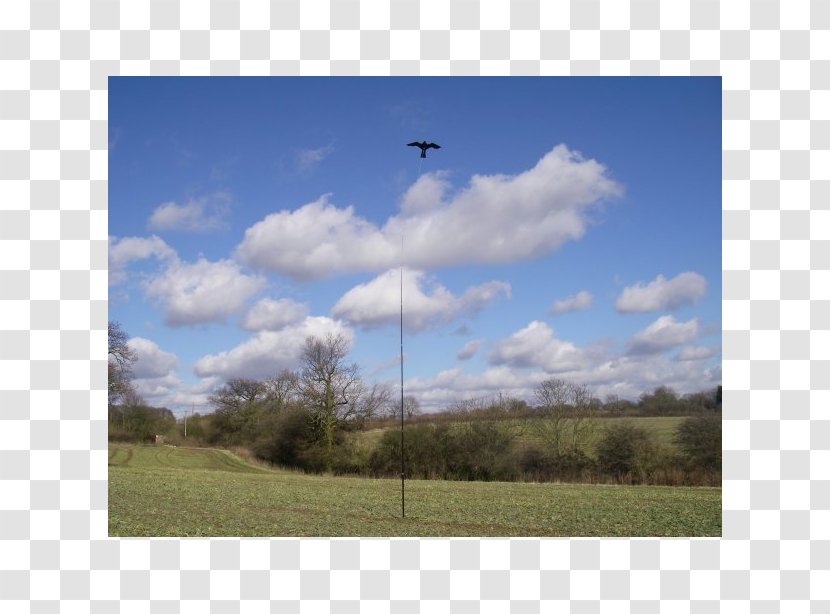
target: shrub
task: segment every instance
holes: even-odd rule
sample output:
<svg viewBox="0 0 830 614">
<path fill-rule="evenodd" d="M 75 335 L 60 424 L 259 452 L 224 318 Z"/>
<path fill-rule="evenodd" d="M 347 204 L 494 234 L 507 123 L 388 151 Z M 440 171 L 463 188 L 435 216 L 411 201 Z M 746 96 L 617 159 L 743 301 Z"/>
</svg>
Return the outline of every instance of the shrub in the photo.
<svg viewBox="0 0 830 614">
<path fill-rule="evenodd" d="M 720 471 L 722 463 L 722 424 L 720 415 L 704 415 L 686 419 L 681 424 L 675 437 L 675 443 L 681 450 L 691 469 L 700 469 L 706 471 Z"/>
<path fill-rule="evenodd" d="M 612 476 L 616 481 L 638 483 L 644 481 L 650 464 L 649 459 L 655 453 L 655 447 L 651 433 L 641 428 L 627 424 L 615 424 L 608 427 L 598 443 L 596 448 L 597 460 L 600 470 Z"/>
<path fill-rule="evenodd" d="M 306 413 L 300 410 L 286 409 L 285 411 L 267 416 L 260 424 L 260 433 L 256 440 L 252 443 L 251 448 L 256 456 L 271 463 L 283 466 L 305 468 L 311 464 L 308 452 L 312 442 L 313 433 Z"/>
<path fill-rule="evenodd" d="M 595 468 L 595 461 L 580 451 L 557 454 L 548 454 L 535 447 L 528 447 L 519 454 L 516 462 L 518 468 L 524 476 L 537 481 L 559 481 L 568 482 L 591 481 Z"/>
</svg>

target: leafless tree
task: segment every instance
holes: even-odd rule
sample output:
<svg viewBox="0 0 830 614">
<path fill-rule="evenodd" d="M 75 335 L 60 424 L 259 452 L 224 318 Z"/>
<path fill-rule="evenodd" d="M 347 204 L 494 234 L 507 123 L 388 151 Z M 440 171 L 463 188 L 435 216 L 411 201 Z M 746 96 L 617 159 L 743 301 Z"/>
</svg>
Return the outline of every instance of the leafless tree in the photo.
<svg viewBox="0 0 830 614">
<path fill-rule="evenodd" d="M 594 433 L 597 402 L 591 395 L 586 386 L 569 383 L 563 380 L 552 378 L 542 382 L 535 392 L 539 406 L 538 410 L 541 415 L 541 419 L 534 421 L 538 436 L 546 443 L 554 454 L 561 454 L 567 452 L 576 452 L 589 442 Z"/>
<path fill-rule="evenodd" d="M 117 321 L 108 321 L 108 391 L 109 403 L 113 404 L 122 399 L 125 395 L 133 390 L 131 382 L 132 374 L 132 365 L 136 359 L 135 353 L 128 343 L 129 337 Z"/>
<path fill-rule="evenodd" d="M 298 398 L 298 390 L 299 378 L 297 374 L 286 369 L 273 376 L 266 379 L 263 384 L 265 391 L 265 397 L 268 402 L 270 408 L 274 411 L 281 411 Z"/>
<path fill-rule="evenodd" d="M 411 418 L 417 415 L 420 415 L 421 413 L 420 405 L 416 397 L 411 395 L 405 395 L 404 398 L 404 412 L 406 418 Z"/>
<path fill-rule="evenodd" d="M 350 413 L 343 417 L 348 420 L 353 420 L 357 423 L 383 414 L 385 408 L 391 406 L 392 393 L 388 385 L 375 383 L 370 386 L 361 383 L 359 390 L 352 401 L 353 405 L 349 409 Z"/>
<path fill-rule="evenodd" d="M 412 395 L 406 395 L 403 400 L 404 412 L 404 417 L 409 418 L 421 414 L 421 410 L 420 405 L 416 397 Z M 400 419 L 400 415 L 401 403 L 400 396 L 394 397 L 390 394 L 390 397 L 386 406 L 386 415 L 391 418 Z"/>
<path fill-rule="evenodd" d="M 539 405 L 538 410 L 542 418 L 534 422 L 539 437 L 544 441 L 554 454 L 558 454 L 562 452 L 564 422 L 567 418 L 568 390 L 568 383 L 559 379 L 549 379 L 542 382 L 534 392 Z"/>
<path fill-rule="evenodd" d="M 256 380 L 243 378 L 235 378 L 230 380 L 211 394 L 208 399 L 214 406 L 218 412 L 232 412 L 241 409 L 243 406 L 251 404 L 264 398 L 266 389 L 262 382 Z"/>
<path fill-rule="evenodd" d="M 356 364 L 347 364 L 348 344 L 347 338 L 340 334 L 330 335 L 323 339 L 312 337 L 307 338 L 301 356 L 302 367 L 298 380 L 298 390 L 302 399 L 310 413 L 315 429 L 325 446 L 326 469 L 330 469 L 336 429 L 338 424 L 352 416 L 359 405 L 359 401 L 363 386 L 359 376 L 359 370 Z"/>
<path fill-rule="evenodd" d="M 570 452 L 577 452 L 589 443 L 594 434 L 596 423 L 595 418 L 598 405 L 598 400 L 592 397 L 586 385 L 569 384 L 570 396 Z"/>
</svg>

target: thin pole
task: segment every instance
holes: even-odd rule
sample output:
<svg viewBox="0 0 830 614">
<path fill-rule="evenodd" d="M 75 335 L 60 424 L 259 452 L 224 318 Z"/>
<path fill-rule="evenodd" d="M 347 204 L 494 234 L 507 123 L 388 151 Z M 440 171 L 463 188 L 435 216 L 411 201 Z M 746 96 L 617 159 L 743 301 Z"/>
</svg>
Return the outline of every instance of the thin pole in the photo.
<svg viewBox="0 0 830 614">
<path fill-rule="evenodd" d="M 400 404 L 401 424 L 401 502 L 402 518 L 405 517 L 405 476 L 404 453 L 404 390 L 403 367 L 403 236 L 401 239 L 401 258 L 400 281 L 400 378 L 401 400 Z"/>
</svg>

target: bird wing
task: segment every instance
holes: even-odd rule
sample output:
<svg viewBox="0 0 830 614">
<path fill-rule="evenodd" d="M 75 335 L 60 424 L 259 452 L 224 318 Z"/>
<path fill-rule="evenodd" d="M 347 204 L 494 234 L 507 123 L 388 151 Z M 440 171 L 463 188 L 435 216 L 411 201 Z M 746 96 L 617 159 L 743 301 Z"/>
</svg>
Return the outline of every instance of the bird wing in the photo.
<svg viewBox="0 0 830 614">
<path fill-rule="evenodd" d="M 440 149 L 442 147 L 439 145 L 434 143 L 430 143 L 425 147 L 430 148 Z"/>
<path fill-rule="evenodd" d="M 422 144 L 418 142 L 410 142 L 412 143 L 408 143 L 407 146 L 416 146 L 420 147 Z"/>
</svg>

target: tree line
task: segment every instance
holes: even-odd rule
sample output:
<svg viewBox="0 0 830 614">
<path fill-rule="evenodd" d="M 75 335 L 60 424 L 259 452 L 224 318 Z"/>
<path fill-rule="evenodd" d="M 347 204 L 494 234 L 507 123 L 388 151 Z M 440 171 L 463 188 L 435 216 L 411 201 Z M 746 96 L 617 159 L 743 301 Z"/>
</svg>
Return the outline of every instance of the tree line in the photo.
<svg viewBox="0 0 830 614">
<path fill-rule="evenodd" d="M 634 483 L 720 484 L 721 388 L 681 396 L 662 386 L 632 402 L 609 396 L 601 402 L 584 386 L 553 378 L 538 384 L 532 404 L 516 399 L 499 397 L 459 402 L 438 413 L 422 414 L 414 396 L 404 399 L 406 422 L 403 452 L 407 477 L 473 480 L 521 480 Z M 401 453 L 400 431 L 389 428 L 400 420 L 400 399 L 386 386 L 364 382 L 356 364 L 347 361 L 348 343 L 344 336 L 309 337 L 303 347 L 298 370 L 285 370 L 263 380 L 234 377 L 215 389 L 208 398 L 212 413 L 188 415 L 186 440 L 183 421 L 177 422 L 169 409 L 149 407 L 132 388 L 130 367 L 135 358 L 118 323 L 110 323 L 110 438 L 116 440 L 150 441 L 161 433 L 173 444 L 244 447 L 266 463 L 308 471 L 383 477 L 399 477 Z M 651 432 L 628 422 L 603 419 L 629 416 L 686 416 L 674 438 L 673 446 L 661 445 Z"/>
</svg>

